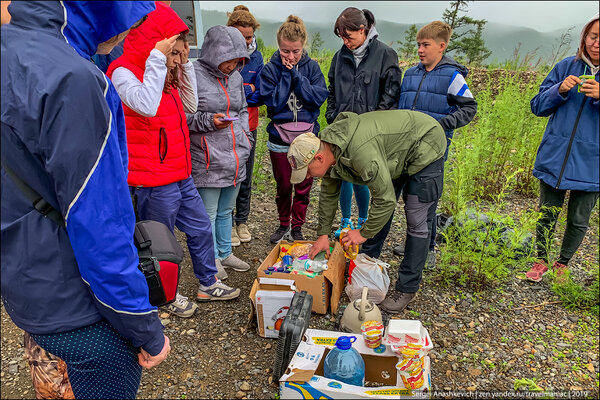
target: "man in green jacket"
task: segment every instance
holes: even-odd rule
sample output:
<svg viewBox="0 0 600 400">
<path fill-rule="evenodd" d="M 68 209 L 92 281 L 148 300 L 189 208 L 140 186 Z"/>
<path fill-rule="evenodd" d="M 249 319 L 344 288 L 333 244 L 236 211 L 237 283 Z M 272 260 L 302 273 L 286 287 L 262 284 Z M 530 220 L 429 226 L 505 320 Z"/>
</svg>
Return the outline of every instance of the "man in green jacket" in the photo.
<svg viewBox="0 0 600 400">
<path fill-rule="evenodd" d="M 435 205 L 442 193 L 443 171 L 443 158 L 446 146 L 445 132 L 435 119 L 421 112 L 406 110 L 371 111 L 360 115 L 350 112 L 340 113 L 333 123 L 321 131 L 319 140 L 313 133 L 302 134 L 295 139 L 288 150 L 288 160 L 292 167 L 291 184 L 301 182 L 307 177 L 323 177 L 319 202 L 317 239 L 309 255 L 312 259 L 321 250 L 329 251 L 329 236 L 337 208 L 341 184 L 343 180 L 368 186 L 371 193 L 371 203 L 368 220 L 360 230 L 352 230 L 343 237 L 344 247 L 363 244 L 361 252 L 377 257 L 386 238 L 399 195 L 403 194 L 407 224 L 407 235 L 405 256 L 400 266 L 395 288 L 379 306 L 388 313 L 400 313 L 413 298 L 418 290 L 429 244 L 428 224 L 435 216 Z"/>
</svg>

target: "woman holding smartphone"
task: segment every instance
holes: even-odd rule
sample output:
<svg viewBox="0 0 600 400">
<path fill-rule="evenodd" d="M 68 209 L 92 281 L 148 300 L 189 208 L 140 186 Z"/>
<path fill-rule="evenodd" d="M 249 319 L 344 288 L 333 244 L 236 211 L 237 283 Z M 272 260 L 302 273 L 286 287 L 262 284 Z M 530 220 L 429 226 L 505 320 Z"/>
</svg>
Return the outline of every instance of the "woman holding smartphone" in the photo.
<svg viewBox="0 0 600 400">
<path fill-rule="evenodd" d="M 187 116 L 191 142 L 192 174 L 196 187 L 203 201 L 212 225 L 214 245 L 217 267 L 230 268 L 236 271 L 246 271 L 251 267 L 233 254 L 231 241 L 232 229 L 232 212 L 240 186 L 246 177 L 246 164 L 255 141 L 249 130 L 248 113 L 243 80 L 239 70 L 249 59 L 245 38 L 237 28 L 222 26 L 214 26 L 207 31 L 201 50 L 200 58 L 194 62 L 198 102 L 197 111 Z M 222 271 L 218 278 L 223 279 L 227 277 L 226 272 Z"/>
</svg>

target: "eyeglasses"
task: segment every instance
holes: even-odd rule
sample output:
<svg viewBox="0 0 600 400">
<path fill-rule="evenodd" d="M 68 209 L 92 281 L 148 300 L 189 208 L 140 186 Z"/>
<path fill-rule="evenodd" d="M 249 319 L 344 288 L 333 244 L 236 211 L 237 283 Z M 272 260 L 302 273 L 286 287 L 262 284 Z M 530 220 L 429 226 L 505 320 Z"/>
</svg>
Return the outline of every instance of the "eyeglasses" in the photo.
<svg viewBox="0 0 600 400">
<path fill-rule="evenodd" d="M 586 42 L 591 45 L 592 44 L 596 43 L 600 43 L 600 40 L 598 36 L 597 35 L 593 36 L 589 35 L 586 38 Z"/>
</svg>

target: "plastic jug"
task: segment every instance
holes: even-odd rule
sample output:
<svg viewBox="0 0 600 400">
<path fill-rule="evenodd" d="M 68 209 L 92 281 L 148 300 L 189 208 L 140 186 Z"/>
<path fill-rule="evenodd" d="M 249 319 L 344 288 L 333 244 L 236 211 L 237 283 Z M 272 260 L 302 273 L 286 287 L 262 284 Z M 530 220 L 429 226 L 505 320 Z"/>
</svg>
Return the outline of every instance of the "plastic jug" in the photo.
<svg viewBox="0 0 600 400">
<path fill-rule="evenodd" d="M 339 336 L 334 347 L 327 355 L 324 362 L 324 377 L 349 384 L 363 387 L 365 378 L 365 366 L 364 361 L 358 351 L 352 348 L 352 344 L 356 341 L 356 336 Z"/>
</svg>

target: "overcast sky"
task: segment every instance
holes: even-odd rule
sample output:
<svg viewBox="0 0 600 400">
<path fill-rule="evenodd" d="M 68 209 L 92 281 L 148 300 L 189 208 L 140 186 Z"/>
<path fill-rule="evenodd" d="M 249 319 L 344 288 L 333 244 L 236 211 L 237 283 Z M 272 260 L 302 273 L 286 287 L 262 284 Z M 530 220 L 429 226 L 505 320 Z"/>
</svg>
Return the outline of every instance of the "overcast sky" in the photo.
<svg viewBox="0 0 600 400">
<path fill-rule="evenodd" d="M 283 20 L 290 14 L 295 14 L 307 21 L 333 23 L 343 9 L 350 6 L 369 9 L 374 13 L 376 20 L 385 20 L 401 23 L 423 23 L 442 18 L 443 11 L 450 5 L 449 1 L 299 1 L 243 1 L 200 1 L 201 8 L 223 11 L 230 11 L 238 4 L 245 4 L 258 19 Z M 594 1 L 475 1 L 468 4 L 468 15 L 474 18 L 510 25 L 523 26 L 544 32 L 567 28 L 574 25 L 580 27 L 598 12 L 598 3 Z"/>
</svg>

